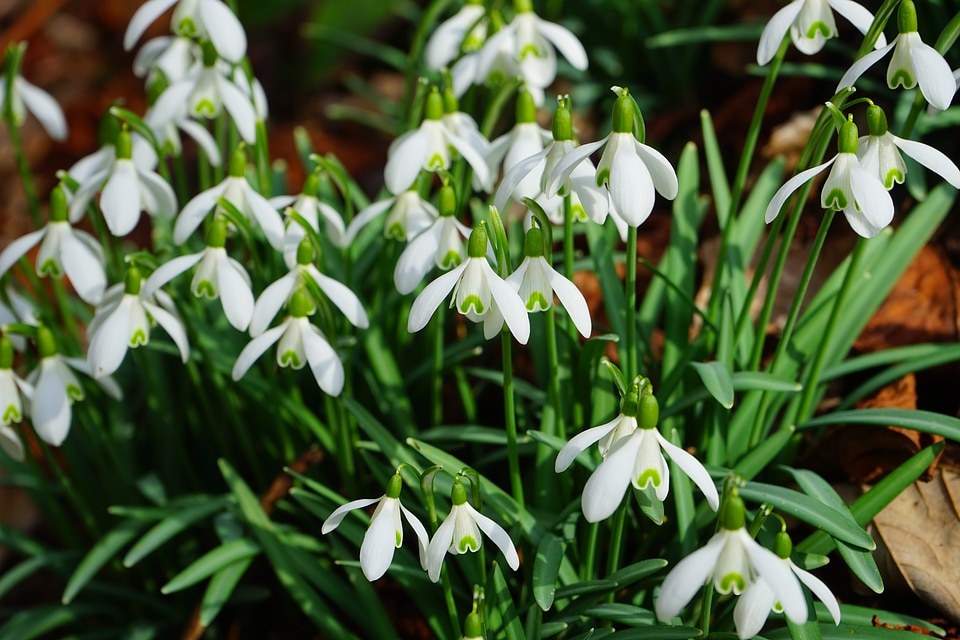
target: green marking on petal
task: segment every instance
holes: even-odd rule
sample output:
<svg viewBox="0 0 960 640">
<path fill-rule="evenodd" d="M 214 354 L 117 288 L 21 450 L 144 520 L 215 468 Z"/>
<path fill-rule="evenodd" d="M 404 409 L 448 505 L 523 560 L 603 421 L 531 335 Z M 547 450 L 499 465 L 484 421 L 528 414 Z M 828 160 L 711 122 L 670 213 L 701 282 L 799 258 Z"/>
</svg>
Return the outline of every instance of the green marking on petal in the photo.
<svg viewBox="0 0 960 640">
<path fill-rule="evenodd" d="M 839 188 L 833 188 L 825 199 L 827 207 L 836 211 L 843 210 L 848 206 L 847 199 L 843 191 Z"/>
<path fill-rule="evenodd" d="M 193 293 L 197 297 L 205 297 L 212 300 L 217 298 L 217 290 L 211 281 L 204 279 L 198 283 Z"/>
<path fill-rule="evenodd" d="M 597 172 L 596 177 L 596 183 L 598 187 L 606 184 L 609 180 L 610 172 L 608 168 L 605 168 Z"/>
<path fill-rule="evenodd" d="M 530 43 L 525 46 L 520 52 L 519 57 L 522 61 L 527 55 L 531 55 L 535 57 L 543 57 L 539 50 L 534 44 Z"/>
<path fill-rule="evenodd" d="M 462 261 L 460 254 L 453 250 L 450 250 L 441 260 L 440 262 L 442 269 L 449 270 L 459 265 Z"/>
<path fill-rule="evenodd" d="M 302 368 L 303 364 L 295 351 L 291 350 L 284 353 L 280 356 L 280 364 L 284 367 L 291 367 L 295 369 Z"/>
<path fill-rule="evenodd" d="M 8 424 L 12 422 L 19 422 L 21 419 L 21 413 L 14 405 L 10 405 L 4 413 L 3 416 L 3 424 Z"/>
<path fill-rule="evenodd" d="M 889 190 L 893 188 L 894 184 L 902 184 L 904 180 L 904 175 L 896 168 L 891 168 L 887 173 L 884 179 L 884 187 Z"/>
<path fill-rule="evenodd" d="M 400 531 L 396 531 L 395 534 L 395 546 L 398 548 L 402 546 L 402 535 Z"/>
<path fill-rule="evenodd" d="M 907 68 L 899 68 L 889 78 L 888 85 L 892 90 L 902 84 L 905 89 L 913 88 L 917 84 L 916 80 Z"/>
<path fill-rule="evenodd" d="M 504 83 L 505 79 L 505 75 L 499 71 L 494 71 L 487 75 L 487 83 L 491 85 L 498 85 Z"/>
<path fill-rule="evenodd" d="M 464 536 L 459 540 L 457 544 L 457 548 L 460 553 L 464 553 L 468 551 L 475 551 L 479 549 L 479 545 L 478 541 L 471 536 Z"/>
<path fill-rule="evenodd" d="M 76 385 L 68 384 L 66 387 L 66 391 L 68 396 L 71 401 L 79 401 L 83 399 L 85 395 L 82 389 Z"/>
<path fill-rule="evenodd" d="M 191 17 L 185 17 L 180 20 L 175 29 L 175 31 L 180 35 L 189 38 L 196 38 L 200 32 Z"/>
<path fill-rule="evenodd" d="M 144 345 L 148 343 L 148 337 L 145 331 L 141 329 L 137 329 L 131 336 L 129 342 L 130 347 L 135 348 L 139 346 Z"/>
<path fill-rule="evenodd" d="M 444 169 L 445 165 L 443 159 L 441 155 L 437 153 L 432 156 L 429 160 L 427 164 L 428 169 L 435 170 Z"/>
<path fill-rule="evenodd" d="M 464 314 L 468 313 L 471 307 L 473 307 L 475 313 L 479 315 L 483 314 L 485 310 L 484 306 L 481 300 L 477 295 L 472 294 L 467 296 L 459 307 L 459 311 Z"/>
<path fill-rule="evenodd" d="M 53 259 L 51 258 L 42 263 L 38 269 L 39 275 L 54 278 L 60 278 L 63 274 L 58 263 Z"/>
<path fill-rule="evenodd" d="M 829 28 L 825 23 L 818 21 L 811 25 L 806 34 L 807 39 L 814 39 L 819 31 L 826 39 L 832 36 Z"/>
<path fill-rule="evenodd" d="M 526 307 L 529 312 L 535 312 L 539 310 L 544 311 L 548 309 L 550 305 L 543 293 L 535 290 L 529 297 L 526 303 Z"/>
<path fill-rule="evenodd" d="M 467 53 L 476 51 L 480 49 L 486 40 L 478 34 L 471 32 L 464 41 L 462 45 L 462 50 Z"/>
<path fill-rule="evenodd" d="M 571 211 L 574 219 L 581 222 L 584 222 L 588 220 L 588 215 L 583 206 L 578 204 L 571 207 Z"/>
<path fill-rule="evenodd" d="M 203 99 L 194 106 L 194 115 L 200 117 L 214 117 L 217 112 L 216 106 L 210 99 Z"/>
<path fill-rule="evenodd" d="M 403 225 L 398 222 L 391 225 L 387 228 L 385 232 L 385 236 L 389 239 L 395 239 L 399 241 L 402 241 L 406 239 L 406 234 Z"/>
<path fill-rule="evenodd" d="M 637 484 L 641 489 L 646 487 L 650 483 L 655 487 L 659 487 L 663 481 L 657 470 L 653 469 L 645 469 L 638 479 Z"/>
<path fill-rule="evenodd" d="M 718 590 L 719 592 L 724 594 L 729 593 L 732 589 L 741 594 L 745 587 L 745 580 L 741 575 L 734 573 L 730 573 L 721 578 Z"/>
</svg>

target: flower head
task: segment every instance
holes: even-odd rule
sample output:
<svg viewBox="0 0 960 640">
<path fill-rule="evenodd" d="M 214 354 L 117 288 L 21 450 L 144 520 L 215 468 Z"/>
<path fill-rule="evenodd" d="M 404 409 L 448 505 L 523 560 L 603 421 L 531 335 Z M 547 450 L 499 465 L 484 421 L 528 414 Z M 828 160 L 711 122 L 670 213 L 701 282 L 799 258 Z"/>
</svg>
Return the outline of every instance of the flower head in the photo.
<svg viewBox="0 0 960 640">
<path fill-rule="evenodd" d="M 343 505 L 334 510 L 323 524 L 321 531 L 324 535 L 336 529 L 349 511 L 367 507 L 373 504 L 377 505 L 363 539 L 360 550 L 360 564 L 365 577 L 372 582 L 382 577 L 392 562 L 395 549 L 401 547 L 403 539 L 403 531 L 401 521 L 401 513 L 417 535 L 420 562 L 422 569 L 427 570 L 428 533 L 422 523 L 400 503 L 399 497 L 402 489 L 402 478 L 397 472 L 389 481 L 385 494 L 379 498 L 354 500 Z"/>
<path fill-rule="evenodd" d="M 346 229 L 346 244 L 349 245 L 357 236 L 365 225 L 385 211 L 388 212 L 383 228 L 384 237 L 402 241 L 412 239 L 435 223 L 439 216 L 438 210 L 428 201 L 423 199 L 416 189 L 410 189 L 400 194 L 375 202 L 357 213 Z"/>
<path fill-rule="evenodd" d="M 22 78 L 19 73 L 21 61 L 26 48 L 25 42 L 9 46 L 5 57 L 4 73 L 0 75 L 0 107 L 13 118 L 13 124 L 19 125 L 23 122 L 28 110 L 34 115 L 52 139 L 63 142 L 67 136 L 67 122 L 62 109 L 51 95 Z"/>
<path fill-rule="evenodd" d="M 502 163 L 504 172 L 508 172 L 520 162 L 541 152 L 547 144 L 553 140 L 550 132 L 541 128 L 536 121 L 536 107 L 530 92 L 522 91 L 517 95 L 516 123 L 512 129 L 492 142 L 486 158 L 492 170 L 496 175 L 496 168 Z M 525 197 L 535 197 L 540 191 L 537 176 L 527 174 L 512 190 L 512 195 L 518 199 Z"/>
<path fill-rule="evenodd" d="M 171 26 L 172 30 L 176 35 L 189 38 L 210 40 L 220 56 L 232 63 L 240 62 L 246 52 L 246 37 L 240 22 L 230 9 L 220 0 L 180 0 L 172 15 Z M 129 51 L 152 23 L 179 0 L 147 0 L 137 11 L 131 19 L 124 36 L 124 48 Z"/>
<path fill-rule="evenodd" d="M 33 389 L 31 385 L 16 375 L 12 368 L 14 357 L 14 346 L 11 340 L 5 335 L 0 337 L 0 413 L 0 447 L 12 458 L 16 460 L 24 460 L 24 448 L 17 432 L 8 425 L 22 421 L 23 416 L 23 397 L 30 398 L 33 394 Z"/>
<path fill-rule="evenodd" d="M 283 244 L 284 260 L 288 267 L 295 265 L 298 248 L 301 242 L 306 236 L 306 229 L 290 214 L 295 211 L 315 232 L 320 230 L 319 224 L 321 217 L 324 221 L 324 230 L 334 246 L 342 248 L 348 246 L 350 241 L 341 216 L 333 207 L 319 199 L 320 177 L 319 168 L 308 176 L 303 185 L 301 193 L 295 196 L 280 196 L 269 199 L 270 205 L 274 208 L 284 208 L 287 216 L 284 222 L 285 230 Z"/>
<path fill-rule="evenodd" d="M 444 298 L 452 291 L 451 306 L 456 306 L 457 310 L 473 322 L 484 322 L 484 333 L 488 339 L 497 333 L 505 321 L 513 336 L 523 345 L 529 337 L 529 322 L 525 306 L 516 291 L 495 273 L 486 258 L 488 240 L 485 225 L 481 224 L 471 232 L 468 244 L 467 259 L 457 267 L 428 284 L 414 302 L 409 313 L 407 329 L 412 333 L 420 330 L 426 325 Z"/>
<path fill-rule="evenodd" d="M 893 49 L 893 53 L 887 72 L 887 85 L 893 90 L 901 85 L 907 90 L 919 85 L 922 95 L 932 107 L 942 111 L 949 106 L 957 89 L 957 85 L 949 65 L 937 50 L 923 42 L 918 32 L 916 9 L 913 0 L 902 0 L 898 10 L 898 24 L 900 33 L 891 43 L 858 59 L 843 76 L 837 86 L 837 91 L 852 86 L 865 71 Z"/>
<path fill-rule="evenodd" d="M 433 266 L 445 270 L 453 269 L 463 262 L 465 251 L 464 241 L 471 233 L 470 229 L 459 222 L 455 217 L 456 207 L 456 195 L 452 187 L 445 185 L 439 190 L 437 215 L 420 231 L 414 235 L 409 235 L 410 240 L 398 259 L 394 272 L 394 283 L 399 292 L 404 295 L 413 292 Z"/>
<path fill-rule="evenodd" d="M 765 219 L 768 224 L 778 216 L 781 208 L 794 192 L 804 183 L 833 165 L 821 191 L 821 203 L 824 208 L 843 212 L 848 222 L 856 233 L 867 238 L 875 236 L 892 221 L 894 210 L 892 199 L 875 173 L 862 167 L 858 158 L 858 133 L 856 125 L 850 120 L 842 125 L 839 136 L 839 153 L 825 163 L 801 172 L 786 182 L 776 193 L 766 209 Z"/>
<path fill-rule="evenodd" d="M 177 346 L 183 362 L 189 359 L 189 345 L 185 329 L 169 296 L 161 290 L 155 290 L 148 293 L 143 289 L 139 269 L 131 265 L 128 269 L 125 282 L 107 290 L 87 329 L 90 342 L 87 359 L 93 377 L 98 378 L 111 374 L 119 368 L 129 348 L 135 348 L 148 343 L 152 323 L 156 322 L 165 330 Z"/>
<path fill-rule="evenodd" d="M 765 65 L 773 58 L 788 32 L 796 48 L 806 55 L 815 54 L 822 49 L 826 40 L 837 36 L 838 32 L 832 12 L 835 10 L 847 19 L 862 33 L 866 34 L 875 18 L 872 13 L 858 3 L 850 0 L 795 0 L 775 13 L 764 29 L 758 46 L 757 57 L 758 64 Z M 881 33 L 874 48 L 880 48 L 886 45 L 885 37 Z"/>
<path fill-rule="evenodd" d="M 430 542 L 427 552 L 428 575 L 433 582 L 438 582 L 444 558 L 448 552 L 455 555 L 477 551 L 482 545 L 481 531 L 502 551 L 510 569 L 519 569 L 519 557 L 511 539 L 504 529 L 489 518 L 483 515 L 467 502 L 465 489 L 459 479 L 455 479 L 451 493 L 452 506 L 450 512 L 438 529 Z"/>
<path fill-rule="evenodd" d="M 682 560 L 670 571 L 662 584 L 655 608 L 657 617 L 662 621 L 668 621 L 675 617 L 680 611 L 707 582 L 712 582 L 717 593 L 741 595 L 761 578 L 768 585 L 787 617 L 794 623 L 801 624 L 807 620 L 807 606 L 797 578 L 788 566 L 774 553 L 764 548 L 749 535 L 744 527 L 745 519 L 743 501 L 735 492 L 727 497 L 720 515 L 720 529 L 705 545 Z M 753 615 L 734 615 L 740 638 L 749 638 L 747 626 L 753 627 Z M 768 608 L 763 614 L 763 619 L 769 612 Z"/>
<path fill-rule="evenodd" d="M 478 50 L 486 38 L 487 25 L 486 12 L 482 0 L 469 0 L 458 12 L 440 24 L 428 40 L 424 52 L 427 66 L 432 69 L 439 70 L 447 66 L 458 57 L 461 52 L 473 52 Z"/>
</svg>

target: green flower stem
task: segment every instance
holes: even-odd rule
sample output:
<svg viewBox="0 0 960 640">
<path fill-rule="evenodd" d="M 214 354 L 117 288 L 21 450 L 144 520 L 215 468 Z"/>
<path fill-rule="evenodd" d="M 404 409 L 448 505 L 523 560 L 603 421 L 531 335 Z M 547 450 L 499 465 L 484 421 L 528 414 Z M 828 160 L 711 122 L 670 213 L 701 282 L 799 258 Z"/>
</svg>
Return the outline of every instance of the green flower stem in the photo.
<svg viewBox="0 0 960 640">
<path fill-rule="evenodd" d="M 559 368 L 559 363 L 556 332 L 555 307 L 551 306 L 546 312 L 547 353 L 549 372 L 549 391 L 556 415 L 554 429 L 552 433 L 562 440 L 566 440 L 566 429 L 564 415 L 564 404 L 561 389 L 561 381 L 558 374 Z"/>
<path fill-rule="evenodd" d="M 519 461 L 517 438 L 516 415 L 512 360 L 512 335 L 505 330 L 501 333 L 505 425 L 507 440 L 507 448 L 509 472 L 512 494 L 519 507 L 524 509 L 525 503 Z"/>
<path fill-rule="evenodd" d="M 28 206 L 33 223 L 38 230 L 42 225 L 40 213 L 40 205 L 29 164 L 24 153 L 23 145 L 18 126 L 10 119 L 5 118 L 7 122 L 10 142 Z"/>
<path fill-rule="evenodd" d="M 835 215 L 835 211 L 826 209 L 799 282 L 782 335 L 777 345 L 770 367 L 771 372 L 776 371 L 778 364 L 786 351 L 792 337 L 805 295 L 832 221 Z M 764 395 L 756 420 L 754 420 L 750 443 L 751 448 L 755 447 L 764 435 L 766 414 L 774 395 L 769 393 Z M 792 215 L 798 219 L 800 212 L 794 211 Z M 758 336 L 757 343 L 762 344 L 762 340 Z"/>
<path fill-rule="evenodd" d="M 607 576 L 615 573 L 619 568 L 625 528 L 625 522 L 627 509 L 626 504 L 621 504 L 616 513 L 611 523 L 611 533 L 607 566 Z M 611 602 L 615 594 L 610 594 L 610 600 Z"/>
<path fill-rule="evenodd" d="M 356 483 L 356 467 L 352 434 L 348 423 L 338 409 L 336 400 L 325 393 L 323 401 L 328 422 L 337 442 L 337 450 L 336 460 L 340 476 L 344 480 L 345 490 L 349 495 L 355 493 Z"/>
<path fill-rule="evenodd" d="M 903 124 L 900 131 L 899 136 L 903 138 L 909 139 L 912 132 L 916 124 L 920 114 L 925 111 L 927 101 L 918 89 L 916 93 L 908 115 Z"/>
<path fill-rule="evenodd" d="M 637 366 L 636 321 L 636 284 L 637 262 L 637 228 L 630 225 L 628 229 L 625 286 L 625 303 L 626 325 L 624 368 L 625 378 L 631 381 L 639 372 Z"/>
<path fill-rule="evenodd" d="M 449 637 L 458 637 L 460 622 L 453 594 L 452 587 L 446 565 L 441 568 L 441 583 L 445 601 L 449 615 L 454 635 Z"/>
<path fill-rule="evenodd" d="M 580 567 L 580 579 L 585 582 L 596 578 L 595 563 L 599 529 L 599 523 L 590 523 L 588 527 L 585 548 L 583 554 L 583 561 Z"/>
<path fill-rule="evenodd" d="M 221 151 L 221 156 L 222 160 L 220 164 L 212 167 L 213 177 L 213 184 L 218 184 L 224 179 L 226 172 L 226 166 L 229 165 L 235 146 L 228 146 L 228 133 L 229 123 L 224 113 L 222 112 L 213 120 L 214 132 L 214 136 L 217 148 Z"/>
<path fill-rule="evenodd" d="M 444 357 L 444 324 L 445 314 L 436 313 L 430 323 L 430 330 L 433 336 L 432 364 L 431 395 L 432 404 L 431 425 L 437 428 L 443 421 L 443 380 L 442 376 Z"/>
<path fill-rule="evenodd" d="M 83 343 L 80 331 L 77 324 L 70 296 L 68 296 L 65 285 L 62 280 L 58 278 L 54 278 L 52 282 L 52 286 L 57 305 L 60 310 L 60 317 L 64 325 L 64 328 L 69 340 L 79 348 L 82 349 Z"/>
<path fill-rule="evenodd" d="M 868 241 L 863 238 L 859 238 L 851 255 L 850 263 L 840 289 L 834 299 L 834 305 L 824 333 L 824 339 L 820 341 L 813 361 L 804 377 L 802 393 L 797 414 L 801 421 L 807 421 L 811 416 L 815 409 L 814 403 L 820 386 L 820 378 L 826 357 L 832 347 L 831 340 L 842 312 L 854 283 L 858 276 L 860 263 Z"/>
<path fill-rule="evenodd" d="M 713 581 L 711 580 L 703 587 L 703 593 L 701 611 L 701 622 L 700 627 L 702 631 L 701 637 L 707 638 L 710 634 L 710 628 L 712 613 L 712 605 L 714 593 Z"/>
<path fill-rule="evenodd" d="M 740 208 L 746 183 L 761 130 L 764 115 L 790 41 L 785 38 L 768 68 L 767 74 L 749 126 L 732 188 L 729 207 L 726 213 L 726 219 L 721 221 L 723 228 L 720 248 L 718 252 L 718 263 L 714 271 L 711 291 L 718 294 L 723 290 L 721 284 L 725 269 L 728 265 L 727 258 L 731 233 Z M 721 295 L 713 295 L 710 302 L 709 317 L 716 318 Z M 747 302 L 744 307 L 750 307 Z"/>
</svg>

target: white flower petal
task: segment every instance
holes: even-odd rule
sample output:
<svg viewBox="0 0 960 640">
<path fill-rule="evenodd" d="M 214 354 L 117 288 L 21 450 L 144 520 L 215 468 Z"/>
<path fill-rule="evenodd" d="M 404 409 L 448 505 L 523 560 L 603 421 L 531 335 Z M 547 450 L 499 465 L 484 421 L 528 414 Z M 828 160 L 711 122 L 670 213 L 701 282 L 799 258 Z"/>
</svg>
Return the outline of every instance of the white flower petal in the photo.
<svg viewBox="0 0 960 640">
<path fill-rule="evenodd" d="M 207 32 L 209 38 L 220 57 L 232 63 L 239 63 L 246 54 L 247 43 L 244 30 L 236 15 L 221 0 L 200 0 L 199 9 L 199 15 Z"/>
<path fill-rule="evenodd" d="M 446 554 L 452 543 L 456 521 L 452 511 L 448 516 L 441 524 L 430 541 L 427 552 L 428 575 L 431 581 L 435 583 L 439 580 L 443 561 Z"/>
<path fill-rule="evenodd" d="M 54 446 L 60 446 L 69 432 L 72 416 L 70 401 L 65 388 L 64 383 L 56 373 L 52 362 L 49 358 L 43 360 L 40 365 L 40 373 L 34 393 L 34 400 L 32 404 L 32 420 L 34 428 L 38 436 L 47 443 Z"/>
<path fill-rule="evenodd" d="M 623 496 L 631 482 L 631 477 L 642 440 L 642 434 L 638 431 L 616 442 L 603 461 L 589 478 L 584 488 L 581 501 L 581 506 L 585 519 L 590 523 L 598 522 L 611 516 L 623 501 Z"/>
<path fill-rule="evenodd" d="M 529 317 L 525 306 L 516 290 L 500 278 L 493 270 L 487 261 L 483 258 L 482 267 L 486 275 L 486 284 L 504 320 L 514 337 L 520 344 L 524 344 L 528 341 L 530 332 Z"/>
<path fill-rule="evenodd" d="M 62 141 L 67 138 L 67 123 L 63 110 L 51 95 L 22 78 L 18 78 L 17 89 L 26 106 L 35 116 L 53 140 Z"/>
<path fill-rule="evenodd" d="M 957 88 L 950 66 L 939 52 L 932 47 L 922 42 L 918 38 L 911 48 L 913 67 L 921 91 L 930 105 L 939 110 L 946 110 L 950 105 Z"/>
<path fill-rule="evenodd" d="M 532 176 L 539 180 L 540 176 L 531 173 L 546 156 L 550 149 L 547 147 L 511 166 L 504 176 L 496 192 L 494 206 L 500 211 L 504 211 L 505 207 L 520 185 L 528 176 Z"/>
<path fill-rule="evenodd" d="M 866 34 L 873 23 L 874 15 L 859 3 L 852 0 L 826 0 L 829 5 L 858 29 L 861 33 Z M 885 35 L 881 32 L 874 46 L 875 50 L 887 46 Z"/>
<path fill-rule="evenodd" d="M 232 379 L 237 382 L 261 355 L 277 341 L 287 328 L 289 324 L 289 319 L 278 326 L 271 329 L 252 339 L 243 349 L 239 355 L 232 370 Z"/>
<path fill-rule="evenodd" d="M 574 283 L 550 268 L 548 274 L 550 284 L 561 304 L 565 309 L 579 332 L 584 338 L 589 338 L 592 331 L 592 323 L 588 306 L 583 295 Z"/>
<path fill-rule="evenodd" d="M 256 144 L 256 114 L 250 100 L 242 91 L 226 78 L 216 73 L 214 77 L 216 85 L 222 99 L 223 105 L 231 117 L 241 137 L 246 142 L 251 145 Z"/>
<path fill-rule="evenodd" d="M 359 328 L 367 328 L 369 324 L 363 305 L 351 289 L 338 281 L 324 275 L 311 265 L 307 269 L 320 288 L 330 300 L 347 318 L 353 325 Z"/>
<path fill-rule="evenodd" d="M 141 296 L 145 298 L 151 297 L 155 292 L 174 278 L 181 274 L 195 265 L 204 257 L 205 252 L 198 252 L 198 253 L 181 256 L 172 259 L 163 264 L 154 271 L 141 285 Z"/>
<path fill-rule="evenodd" d="M 469 261 L 465 261 L 449 272 L 442 275 L 426 286 L 414 301 L 409 313 L 407 327 L 408 332 L 413 333 L 424 328 L 442 302 L 455 287 L 467 265 Z"/>
<path fill-rule="evenodd" d="M 719 496 L 712 478 L 698 459 L 685 450 L 673 444 L 654 429 L 658 441 L 670 458 L 696 485 L 703 493 L 711 508 L 716 512 L 719 507 Z"/>
<path fill-rule="evenodd" d="M 468 503 L 464 503 L 464 506 L 473 518 L 480 529 L 503 553 L 506 560 L 511 569 L 516 570 L 519 568 L 519 557 L 511 538 L 504 529 L 489 518 L 480 513 Z"/>
<path fill-rule="evenodd" d="M 217 263 L 217 275 L 219 295 L 225 315 L 232 326 L 240 331 L 245 331 L 249 325 L 252 317 L 254 306 L 254 300 L 246 272 L 240 272 L 240 267 L 231 263 L 225 253 Z"/>
<path fill-rule="evenodd" d="M 249 327 L 251 336 L 255 337 L 263 333 L 273 319 L 290 297 L 298 281 L 298 276 L 296 272 L 291 272 L 269 285 L 261 294 L 254 305 L 252 317 Z"/>
<path fill-rule="evenodd" d="M 955 188 L 960 189 L 960 168 L 945 154 L 933 147 L 919 142 L 892 136 L 895 145 L 907 155 L 919 163 L 942 177 Z"/>
<path fill-rule="evenodd" d="M 0 446 L 8 456 L 15 460 L 23 462 L 24 458 L 24 448 L 21 440 L 16 431 L 11 427 L 4 425 L 0 425 Z"/>
<path fill-rule="evenodd" d="M 196 121 L 185 118 L 176 120 L 176 125 L 188 135 L 200 146 L 212 166 L 220 166 L 222 160 L 220 151 L 213 137 L 205 127 Z"/>
<path fill-rule="evenodd" d="M 397 499 L 390 499 L 385 497 L 381 501 L 379 511 L 371 522 L 364 536 L 360 551 L 360 565 L 365 577 L 371 582 L 378 579 L 384 575 L 392 562 L 396 547 L 396 531 L 393 514 L 399 502 Z"/>
<path fill-rule="evenodd" d="M 482 184 L 485 191 L 491 191 L 493 178 L 491 171 L 481 151 L 476 149 L 464 139 L 449 133 L 446 137 L 447 142 L 456 149 L 472 168 L 476 179 Z"/>
<path fill-rule="evenodd" d="M 429 537 L 423 524 L 408 510 L 400 504 L 401 511 L 414 531 L 418 541 L 418 545 L 419 557 L 421 566 L 424 570 L 428 570 L 428 564 L 427 551 L 429 543 Z"/>
<path fill-rule="evenodd" d="M 671 200 L 675 199 L 679 188 L 677 175 L 671 163 L 657 150 L 652 147 L 637 142 L 635 149 L 649 171 L 656 190 L 665 198 Z"/>
<path fill-rule="evenodd" d="M 321 533 L 325 535 L 337 528 L 344 518 L 350 511 L 367 507 L 380 501 L 383 497 L 379 498 L 367 499 L 358 499 L 347 503 L 334 510 L 324 522 L 321 529 Z"/>
<path fill-rule="evenodd" d="M 243 179 L 243 189 L 251 214 L 263 231 L 270 245 L 279 251 L 283 250 L 283 245 L 285 229 L 281 216 L 264 197 L 255 191 L 245 179 Z"/>
<path fill-rule="evenodd" d="M 71 284 L 81 299 L 92 304 L 98 303 L 101 298 L 106 287 L 107 281 L 104 267 L 99 255 L 90 249 L 88 245 L 73 234 L 64 234 L 61 240 L 61 259 L 65 275 L 70 279 Z"/>
<path fill-rule="evenodd" d="M 595 142 L 582 145 L 578 147 L 566 155 L 559 161 L 547 180 L 545 191 L 548 195 L 553 195 L 557 193 L 561 185 L 566 184 L 575 168 L 597 150 L 607 143 L 609 136 Z"/>
<path fill-rule="evenodd" d="M 422 127 L 403 134 L 391 144 L 384 172 L 385 185 L 392 194 L 398 195 L 407 190 L 416 180 L 424 164 L 428 152 L 430 141 L 428 132 Z"/>
<path fill-rule="evenodd" d="M 305 355 L 318 386 L 328 395 L 337 396 L 342 392 L 345 376 L 342 364 L 336 353 L 317 328 L 309 324 L 307 330 L 303 331 L 302 336 Z"/>
<path fill-rule="evenodd" d="M 748 585 L 740 596 L 734 610 L 734 620 L 738 637 L 742 640 L 747 640 L 757 635 L 762 628 L 776 602 L 774 592 L 764 579 L 760 578 Z"/>
<path fill-rule="evenodd" d="M 147 0 L 135 13 L 127 27 L 124 37 L 124 49 L 130 51 L 149 26 L 168 9 L 175 4 L 176 0 Z"/>
<path fill-rule="evenodd" d="M 800 568 L 795 565 L 790 561 L 789 567 L 797 577 L 827 608 L 836 625 L 839 625 L 841 618 L 841 612 L 837 600 L 827 585 L 821 580 L 811 573 Z"/>
<path fill-rule="evenodd" d="M 768 224 L 775 220 L 784 204 L 799 187 L 813 177 L 823 171 L 837 159 L 836 155 L 827 162 L 804 171 L 794 176 L 781 186 L 769 203 L 765 212 L 765 222 Z"/>
<path fill-rule="evenodd" d="M 182 362 L 188 362 L 190 349 L 187 335 L 182 323 L 179 319 L 167 310 L 148 302 L 143 301 L 143 306 L 163 329 L 167 332 L 177 347 L 181 355 Z"/>
<path fill-rule="evenodd" d="M 216 205 L 219 198 L 225 191 L 227 183 L 222 181 L 220 184 L 198 194 L 186 204 L 176 220 L 173 236 L 176 244 L 183 244 L 202 222 L 205 217 Z"/>
<path fill-rule="evenodd" d="M 652 210 L 655 199 L 653 180 L 644 162 L 634 151 L 635 145 L 619 145 L 610 163 L 610 171 L 608 187 L 613 204 L 629 226 L 638 227 L 648 218 Z M 607 153 L 611 150 L 608 146 Z"/>
<path fill-rule="evenodd" d="M 889 52 L 896 44 L 898 38 L 886 46 L 869 53 L 858 60 L 845 72 L 838 84 L 835 91 L 838 92 L 845 88 L 853 86 L 858 78 L 869 68 Z"/>
<path fill-rule="evenodd" d="M 558 454 L 555 463 L 555 472 L 558 473 L 565 471 L 572 463 L 576 457 L 588 447 L 601 439 L 616 428 L 620 421 L 622 416 L 618 414 L 614 419 L 607 423 L 594 427 L 585 430 L 570 439 Z"/>
<path fill-rule="evenodd" d="M 150 214 L 171 218 L 176 214 L 178 209 L 176 196 L 173 191 L 172 187 L 160 176 L 152 171 L 138 170 L 138 177 L 140 181 L 140 185 L 148 191 L 151 195 L 156 204 L 154 210 L 147 209 Z"/>
<path fill-rule="evenodd" d="M 140 217 L 141 205 L 140 189 L 135 166 L 132 161 L 116 160 L 113 170 L 101 193 L 100 206 L 106 223 L 112 235 L 116 237 L 124 237 L 134 229 Z"/>
<path fill-rule="evenodd" d="M 576 36 L 569 30 L 561 25 L 537 18 L 536 23 L 537 30 L 548 40 L 553 43 L 556 48 L 573 67 L 582 71 L 588 68 L 588 59 L 587 54 L 583 46 Z"/>
<path fill-rule="evenodd" d="M 786 616 L 794 623 L 801 624 L 807 620 L 807 610 L 806 601 L 799 582 L 785 562 L 774 553 L 766 549 L 752 539 L 745 529 L 739 529 L 735 533 L 741 541 L 749 559 L 756 571 L 771 587 Z"/>
<path fill-rule="evenodd" d="M 865 170 L 857 168 L 852 168 L 849 176 L 854 198 L 859 211 L 854 207 L 854 203 L 849 203 L 848 207 L 844 209 L 844 213 L 855 232 L 866 238 L 872 238 L 892 222 L 894 214 L 894 206 L 890 195 L 878 178 Z"/>
<path fill-rule="evenodd" d="M 663 622 L 669 622 L 681 611 L 704 585 L 713 572 L 724 546 L 727 532 L 722 531 L 712 537 L 706 545 L 682 559 L 668 574 L 662 584 L 655 608 L 657 618 Z"/>
<path fill-rule="evenodd" d="M 186 115 L 190 97 L 196 85 L 196 74 L 189 74 L 182 79 L 171 84 L 157 99 L 146 118 L 146 122 L 153 128 L 158 128 L 182 118 Z"/>
<path fill-rule="evenodd" d="M 128 348 L 131 329 L 132 315 L 131 307 L 134 302 L 134 296 L 124 295 L 119 304 L 98 323 L 91 337 L 87 357 L 88 363 L 92 376 L 96 378 L 111 374 L 118 369 L 124 358 Z M 88 334 L 93 330 L 94 326 L 91 322 Z"/>
<path fill-rule="evenodd" d="M 757 53 L 757 63 L 762 66 L 771 61 L 776 54 L 783 40 L 786 36 L 790 28 L 799 15 L 806 0 L 796 0 L 777 11 L 765 26 L 760 38 Z"/>
<path fill-rule="evenodd" d="M 10 243 L 0 254 L 0 276 L 4 275 L 13 265 L 31 249 L 36 246 L 48 231 L 48 226 L 41 229 L 28 233 Z"/>
</svg>

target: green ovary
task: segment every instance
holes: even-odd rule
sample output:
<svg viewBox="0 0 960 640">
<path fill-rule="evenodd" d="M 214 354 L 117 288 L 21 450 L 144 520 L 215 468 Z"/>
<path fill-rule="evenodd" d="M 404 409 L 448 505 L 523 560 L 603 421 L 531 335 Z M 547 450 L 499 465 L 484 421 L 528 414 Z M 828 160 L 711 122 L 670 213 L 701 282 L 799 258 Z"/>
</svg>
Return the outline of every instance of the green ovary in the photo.
<svg viewBox="0 0 960 640">
<path fill-rule="evenodd" d="M 473 307 L 475 313 L 481 316 L 484 312 L 485 308 L 481 300 L 477 295 L 472 294 L 465 297 L 461 304 L 459 306 L 459 311 L 464 314 L 468 313 L 471 307 Z"/>
</svg>

